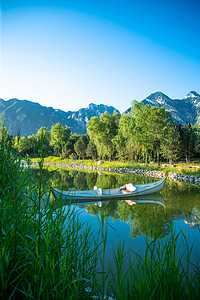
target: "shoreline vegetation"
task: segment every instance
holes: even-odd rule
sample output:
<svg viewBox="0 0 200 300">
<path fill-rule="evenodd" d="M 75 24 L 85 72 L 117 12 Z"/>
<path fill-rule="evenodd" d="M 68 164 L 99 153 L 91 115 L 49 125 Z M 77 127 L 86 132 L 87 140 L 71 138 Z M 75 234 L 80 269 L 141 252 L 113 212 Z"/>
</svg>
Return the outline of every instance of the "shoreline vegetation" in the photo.
<svg viewBox="0 0 200 300">
<path fill-rule="evenodd" d="M 166 171 L 168 171 L 168 179 L 183 182 L 189 183 L 197 185 L 200 185 L 200 174 L 198 162 L 192 163 L 190 165 L 183 163 L 179 163 L 172 166 L 167 164 L 163 164 L 159 167 L 157 164 L 153 164 L 136 163 L 138 164 L 123 163 L 118 161 L 110 162 L 106 161 L 82 160 L 63 159 L 59 157 L 54 157 L 50 157 L 44 158 L 44 165 L 53 165 L 61 167 L 65 167 L 84 170 L 99 171 L 111 172 L 118 173 L 130 174 L 154 177 L 159 178 L 163 177 Z M 33 164 L 39 162 L 39 159 L 30 159 Z"/>
<path fill-rule="evenodd" d="M 88 157 L 92 161 L 104 160 L 104 166 L 113 168 L 118 167 L 123 168 L 128 164 L 127 168 L 131 168 L 132 162 L 136 162 L 134 168 L 138 165 L 141 168 L 148 166 L 148 169 L 157 166 L 162 166 L 161 162 L 165 163 L 165 168 L 171 168 L 175 164 L 179 166 L 180 175 L 183 170 L 189 175 L 199 176 L 200 146 L 200 127 L 198 121 L 194 126 L 187 123 L 183 125 L 178 123 L 174 123 L 171 114 L 162 107 L 152 107 L 133 101 L 130 112 L 119 116 L 115 111 L 112 116 L 106 111 L 98 117 L 92 117 L 87 123 L 87 134 L 82 134 L 72 133 L 70 128 L 60 123 L 53 125 L 50 130 L 44 127 L 39 128 L 37 133 L 27 137 L 21 137 L 19 132 L 16 137 L 12 137 L 14 142 L 14 146 L 19 156 L 23 157 L 32 158 L 40 157 L 43 150 L 44 157 L 51 156 L 69 159 L 81 158 L 89 164 Z M 175 163 L 183 159 L 187 164 L 181 163 Z M 189 171 L 185 170 L 186 165 Z M 198 174 L 188 174 L 192 172 Z M 194 158 L 198 159 L 195 163 Z"/>
</svg>

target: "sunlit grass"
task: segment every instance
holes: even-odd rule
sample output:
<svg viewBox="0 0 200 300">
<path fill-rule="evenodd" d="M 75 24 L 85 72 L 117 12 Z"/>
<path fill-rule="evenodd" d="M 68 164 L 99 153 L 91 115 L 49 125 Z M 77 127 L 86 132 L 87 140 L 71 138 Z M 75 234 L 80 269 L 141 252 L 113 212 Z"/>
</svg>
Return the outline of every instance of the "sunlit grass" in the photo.
<svg viewBox="0 0 200 300">
<path fill-rule="evenodd" d="M 200 161 L 196 160 L 190 163 L 187 163 L 180 161 L 171 166 L 168 163 L 164 162 L 159 165 L 156 163 L 150 162 L 152 163 L 131 162 L 109 161 L 102 161 L 99 165 L 98 161 L 90 160 L 87 159 L 83 160 L 64 159 L 59 157 L 50 156 L 50 157 L 43 158 L 45 162 L 59 163 L 78 164 L 82 164 L 90 166 L 99 166 L 109 168 L 120 168 L 137 169 L 154 170 L 158 170 L 165 171 L 167 170 L 173 173 L 176 173 L 189 175 L 200 176 Z M 34 161 L 39 161 L 38 157 L 31 160 Z"/>
</svg>

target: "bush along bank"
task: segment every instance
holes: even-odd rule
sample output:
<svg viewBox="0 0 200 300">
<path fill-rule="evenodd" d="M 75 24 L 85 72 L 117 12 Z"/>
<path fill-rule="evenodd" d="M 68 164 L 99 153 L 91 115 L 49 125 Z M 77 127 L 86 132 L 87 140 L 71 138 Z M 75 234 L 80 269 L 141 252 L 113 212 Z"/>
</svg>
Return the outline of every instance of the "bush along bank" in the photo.
<svg viewBox="0 0 200 300">
<path fill-rule="evenodd" d="M 154 171 L 139 169 L 119 168 L 113 168 L 98 166 L 90 166 L 82 164 L 66 163 L 65 163 L 44 162 L 45 165 L 52 165 L 65 167 L 78 169 L 85 170 L 98 171 L 111 172 L 125 174 L 130 174 L 142 176 L 147 176 L 151 177 L 160 178 L 164 177 L 165 173 L 164 171 L 152 170 Z M 191 175 L 183 175 L 181 174 L 168 172 L 167 179 L 171 180 L 188 183 L 191 184 L 200 185 L 200 177 Z"/>
</svg>

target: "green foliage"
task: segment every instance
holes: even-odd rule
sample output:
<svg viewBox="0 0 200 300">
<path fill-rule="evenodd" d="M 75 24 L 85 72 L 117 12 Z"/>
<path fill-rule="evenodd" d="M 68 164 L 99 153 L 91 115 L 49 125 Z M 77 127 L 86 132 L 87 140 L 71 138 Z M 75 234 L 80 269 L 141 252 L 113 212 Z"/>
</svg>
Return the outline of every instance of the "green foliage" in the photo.
<svg viewBox="0 0 200 300">
<path fill-rule="evenodd" d="M 179 151 L 179 134 L 174 125 L 171 115 L 162 108 L 156 107 L 151 107 L 140 102 L 140 103 L 134 101 L 130 114 L 122 115 L 120 119 L 118 133 L 113 140 L 117 150 L 117 156 L 122 160 L 134 160 L 141 159 L 146 162 L 153 159 L 157 156 L 158 164 L 160 161 L 160 153 L 171 162 L 178 157 Z"/>
<path fill-rule="evenodd" d="M 158 164 L 160 161 L 160 154 L 161 146 L 165 138 L 169 143 L 169 138 L 167 138 L 168 132 L 173 130 L 173 121 L 171 116 L 169 112 L 166 112 L 164 108 L 154 107 L 150 107 L 141 103 L 135 103 L 132 108 L 132 112 L 134 116 L 135 120 L 135 139 L 141 149 L 142 152 L 144 152 L 143 156 L 149 152 L 153 152 L 154 157 L 156 153 Z"/>
<path fill-rule="evenodd" d="M 50 132 L 48 132 L 46 127 L 41 127 L 38 131 L 36 135 L 36 137 L 39 149 L 38 148 L 38 152 L 40 152 L 40 155 L 42 150 L 42 153 L 45 153 L 45 156 L 50 150 Z"/>
<path fill-rule="evenodd" d="M 90 121 L 88 122 L 87 127 L 88 134 L 90 138 L 94 143 L 97 149 L 98 156 L 103 159 L 107 157 L 109 160 L 113 157 L 115 153 L 115 149 L 114 145 L 113 140 L 117 133 L 118 127 L 119 116 L 118 114 L 114 112 L 112 116 L 106 112 L 103 114 L 101 114 L 100 118 L 96 117 L 92 117 Z"/>
<path fill-rule="evenodd" d="M 181 141 L 181 145 L 183 152 L 185 155 L 186 163 L 190 162 L 191 157 L 194 156 L 195 150 L 195 146 L 197 150 L 198 148 L 197 139 L 197 135 L 195 127 L 190 124 L 186 123 L 181 129 L 181 134 L 182 138 Z"/>
<path fill-rule="evenodd" d="M 168 159 L 171 165 L 175 160 L 176 162 L 179 157 L 180 157 L 180 151 L 181 153 L 180 146 L 180 136 L 177 128 L 175 125 L 171 125 L 171 127 L 169 127 L 163 138 L 161 142 L 161 152 L 164 158 Z"/>
<path fill-rule="evenodd" d="M 86 153 L 88 157 L 90 157 L 95 160 L 97 159 L 97 149 L 93 141 L 91 140 L 89 140 L 89 142 L 87 146 L 87 153 Z"/>
<path fill-rule="evenodd" d="M 74 145 L 74 149 L 78 156 L 83 158 L 84 160 L 84 158 L 87 154 L 87 146 L 89 142 L 88 139 L 88 137 L 84 135 L 81 135 L 80 137 Z"/>
<path fill-rule="evenodd" d="M 50 143 L 53 147 L 54 150 L 56 154 L 61 155 L 63 147 L 65 144 L 69 139 L 71 135 L 71 131 L 69 127 L 65 126 L 67 127 L 63 128 L 62 124 L 58 123 L 57 124 L 52 126 L 51 129 L 51 138 Z"/>
<path fill-rule="evenodd" d="M 71 155 L 73 156 L 75 149 L 74 151 L 74 146 L 76 142 L 77 142 L 80 137 L 80 135 L 76 134 L 72 134 L 74 135 L 70 136 L 69 140 L 65 143 L 62 149 L 62 157 L 67 158 L 71 157 L 69 156 Z M 76 156 L 75 154 L 74 156 Z"/>
<path fill-rule="evenodd" d="M 113 140 L 114 143 L 117 151 L 117 157 L 123 161 L 128 160 L 126 159 L 131 160 L 131 161 L 137 157 L 137 146 L 134 135 L 135 122 L 134 117 L 129 115 L 130 114 L 124 114 L 126 115 L 122 115 L 119 121 L 119 126 L 118 133 Z"/>
</svg>

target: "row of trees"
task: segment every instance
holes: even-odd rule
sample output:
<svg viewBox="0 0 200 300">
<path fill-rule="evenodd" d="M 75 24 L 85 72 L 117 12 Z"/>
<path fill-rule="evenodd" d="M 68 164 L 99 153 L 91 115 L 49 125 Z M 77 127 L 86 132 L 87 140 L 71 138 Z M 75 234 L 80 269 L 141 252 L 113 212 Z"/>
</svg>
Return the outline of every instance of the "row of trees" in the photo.
<svg viewBox="0 0 200 300">
<path fill-rule="evenodd" d="M 90 156 L 89 148 L 90 150 L 91 141 L 89 144 L 89 137 L 86 135 L 72 134 L 70 128 L 65 125 L 65 129 L 62 124 L 58 123 L 51 127 L 49 132 L 46 127 L 41 127 L 38 131 L 36 135 L 32 135 L 27 137 L 20 137 L 20 135 L 14 138 L 14 146 L 15 148 L 21 156 L 26 157 L 24 156 L 36 157 L 40 156 L 41 152 L 45 155 L 51 155 L 60 156 L 65 158 L 78 156 L 83 158 L 86 156 Z"/>
<path fill-rule="evenodd" d="M 111 116 L 107 113 L 102 114 L 99 118 L 94 116 L 88 123 L 88 133 L 90 138 L 94 143 L 97 149 L 98 156 L 110 159 L 116 157 L 121 160 L 141 160 L 146 162 L 157 159 L 158 164 L 160 161 L 160 157 L 167 159 L 171 163 L 180 157 L 185 156 L 187 163 L 192 155 L 198 155 L 200 148 L 200 128 L 187 123 L 183 126 L 174 122 L 170 113 L 159 107 L 151 107 L 135 101 L 129 114 L 125 114 L 121 116 L 116 113 Z"/>
<path fill-rule="evenodd" d="M 20 135 L 14 138 L 14 145 L 19 154 L 24 157 L 27 155 L 33 157 L 39 156 L 41 151 L 46 155 L 53 155 L 65 157 L 65 158 L 78 156 L 82 158 L 89 157 L 96 159 L 119 159 L 123 161 L 127 161 L 140 160 L 144 162 L 155 160 L 159 163 L 161 158 L 167 160 L 171 163 L 180 157 L 185 156 L 187 163 L 192 156 L 200 154 L 200 129 L 198 125 L 194 126 L 187 124 L 183 125 L 174 123 L 170 113 L 163 108 L 153 107 L 134 101 L 130 113 L 120 115 L 115 112 L 111 115 L 106 112 L 99 117 L 92 117 L 87 126 L 87 135 L 72 134 L 70 128 L 59 123 L 53 126 L 49 132 L 44 126 L 38 130 L 37 134 L 26 137 L 20 137 Z"/>
</svg>

